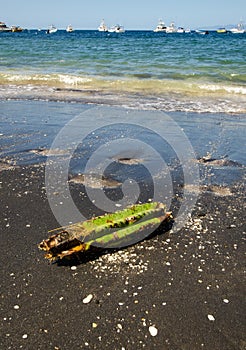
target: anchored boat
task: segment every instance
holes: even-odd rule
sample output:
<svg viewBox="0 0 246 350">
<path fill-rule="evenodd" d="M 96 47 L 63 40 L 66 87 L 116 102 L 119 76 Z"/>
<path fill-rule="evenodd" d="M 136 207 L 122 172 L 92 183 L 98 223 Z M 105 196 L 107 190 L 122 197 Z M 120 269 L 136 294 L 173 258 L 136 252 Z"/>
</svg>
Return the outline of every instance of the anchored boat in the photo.
<svg viewBox="0 0 246 350">
<path fill-rule="evenodd" d="M 12 32 L 21 32 L 24 30 L 19 26 L 12 26 L 11 29 Z"/>
<path fill-rule="evenodd" d="M 73 25 L 69 25 L 66 27 L 66 31 L 69 32 L 69 33 L 74 31 L 73 27 L 71 26 Z"/>
<path fill-rule="evenodd" d="M 108 28 L 104 21 L 104 19 L 103 19 L 98 28 L 98 31 L 103 32 L 108 32 Z"/>
<path fill-rule="evenodd" d="M 10 27 L 6 27 L 8 26 L 3 22 L 0 22 L 0 32 L 11 32 L 12 31 Z"/>
<path fill-rule="evenodd" d="M 53 25 L 52 25 L 47 29 L 46 33 L 49 34 L 51 34 L 57 32 L 57 28 Z"/>
<path fill-rule="evenodd" d="M 161 19 L 160 19 L 155 29 L 154 28 L 154 32 L 166 32 L 167 27 L 166 26 L 163 20 Z"/>
<path fill-rule="evenodd" d="M 243 34 L 245 31 L 244 27 L 243 22 L 239 22 L 236 27 L 235 27 L 231 29 L 230 30 L 231 33 L 236 34 Z"/>
<path fill-rule="evenodd" d="M 112 33 L 114 32 L 115 33 L 124 33 L 125 31 L 124 27 L 118 24 L 114 26 L 109 29 L 108 31 Z"/>
<path fill-rule="evenodd" d="M 176 33 L 177 31 L 177 29 L 173 21 L 172 23 L 171 21 L 170 26 L 169 25 L 166 29 L 166 33 Z"/>
<path fill-rule="evenodd" d="M 219 28 L 217 31 L 217 33 L 222 34 L 227 33 L 227 30 L 224 28 Z"/>
</svg>

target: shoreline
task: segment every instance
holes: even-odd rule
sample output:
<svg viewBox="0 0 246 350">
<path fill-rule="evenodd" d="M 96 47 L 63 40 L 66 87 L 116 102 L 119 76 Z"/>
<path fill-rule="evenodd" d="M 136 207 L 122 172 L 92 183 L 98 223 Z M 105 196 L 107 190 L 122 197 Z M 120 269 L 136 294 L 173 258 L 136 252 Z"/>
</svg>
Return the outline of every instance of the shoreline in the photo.
<svg viewBox="0 0 246 350">
<path fill-rule="evenodd" d="M 185 132 L 195 150 L 201 178 L 200 186 L 186 189 L 198 193 L 195 206 L 186 223 L 177 233 L 170 230 L 115 252 L 92 257 L 86 261 L 48 264 L 36 245 L 48 237 L 48 231 L 59 226 L 47 199 L 45 177 L 47 152 L 60 129 L 75 115 L 89 110 L 89 106 L 85 105 L 49 102 L 1 101 L 1 122 L 0 190 L 1 197 L 0 208 L 3 219 L 1 223 L 1 297 L 0 306 L 1 314 L 0 325 L 2 332 L 0 348 L 14 350 L 18 348 L 43 350 L 90 349 L 106 349 L 209 350 L 244 350 L 246 344 L 243 307 L 245 303 L 243 282 L 244 264 L 243 236 L 245 229 L 242 218 L 246 216 L 244 201 L 245 185 L 244 142 L 245 115 L 171 113 L 172 117 Z M 92 203 L 85 190 L 83 174 L 78 175 L 82 168 L 79 160 L 70 170 L 75 179 L 69 186 L 74 202 L 87 218 L 100 213 Z M 115 149 L 116 165 L 130 171 L 139 165 L 148 164 L 147 153 L 125 154 L 127 148 L 122 144 L 124 152 Z M 115 195 L 115 187 L 120 186 L 120 176 L 111 176 L 119 168 L 112 167 L 109 178 L 105 177 L 104 186 Z M 89 137 L 88 143 L 79 150 L 87 160 L 93 145 Z M 96 119 L 86 121 L 96 128 Z M 178 182 L 177 188 L 182 195 L 183 187 Z M 174 204 L 179 205 L 180 196 Z M 93 185 L 98 186 L 96 177 Z M 178 176 L 174 177 L 174 182 L 179 180 Z M 65 205 L 61 199 L 60 207 Z M 176 165 L 171 162 L 174 170 Z"/>
<path fill-rule="evenodd" d="M 114 106 L 144 110 L 161 110 L 165 112 L 204 113 L 246 114 L 245 101 L 245 91 L 244 87 L 223 84 L 207 83 L 194 83 L 187 81 L 181 88 L 179 82 L 170 80 L 163 83 L 162 89 L 158 80 L 145 79 L 137 81 L 111 80 L 103 80 L 92 78 L 95 82 L 90 83 L 91 79 L 73 76 L 64 76 L 60 73 L 56 86 L 53 82 L 54 78 L 51 79 L 51 83 L 42 85 L 42 78 L 45 82 L 48 77 L 41 78 L 40 83 L 25 81 L 21 84 L 0 84 L 0 89 L 1 95 L 0 102 L 13 101 L 34 102 L 32 101 L 95 105 L 105 105 Z M 88 83 L 77 83 L 77 80 L 88 80 Z M 144 85 L 149 80 L 150 87 Z M 195 85 L 195 90 L 191 91 Z"/>
</svg>

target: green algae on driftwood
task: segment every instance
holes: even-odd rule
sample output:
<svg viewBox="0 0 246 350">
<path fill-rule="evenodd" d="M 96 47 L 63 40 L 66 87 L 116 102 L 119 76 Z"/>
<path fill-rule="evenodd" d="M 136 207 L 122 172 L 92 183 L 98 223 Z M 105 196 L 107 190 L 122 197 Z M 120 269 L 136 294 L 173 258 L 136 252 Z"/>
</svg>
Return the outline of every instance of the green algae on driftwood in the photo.
<svg viewBox="0 0 246 350">
<path fill-rule="evenodd" d="M 86 252 L 94 247 L 101 248 L 117 248 L 130 245 L 133 237 L 135 242 L 146 238 L 146 234 L 153 232 L 162 222 L 170 219 L 171 213 L 166 212 L 164 204 L 156 202 L 141 204 L 136 204 L 123 210 L 101 216 L 95 217 L 86 221 L 73 224 L 50 231 L 51 236 L 47 239 L 42 241 L 39 245 L 39 249 L 46 251 L 45 257 L 50 260 L 62 259 L 63 257 L 68 256 L 77 252 Z"/>
</svg>

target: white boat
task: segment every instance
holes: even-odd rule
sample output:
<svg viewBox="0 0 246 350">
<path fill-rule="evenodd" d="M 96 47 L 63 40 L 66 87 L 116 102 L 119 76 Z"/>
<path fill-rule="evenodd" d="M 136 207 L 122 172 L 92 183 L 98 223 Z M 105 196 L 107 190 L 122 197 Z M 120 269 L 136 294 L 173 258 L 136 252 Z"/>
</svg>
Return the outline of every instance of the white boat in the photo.
<svg viewBox="0 0 246 350">
<path fill-rule="evenodd" d="M 169 24 L 171 25 L 166 28 L 166 33 L 176 33 L 177 32 L 177 28 L 175 26 L 174 22 L 172 22 Z"/>
<path fill-rule="evenodd" d="M 155 29 L 154 28 L 154 32 L 166 32 L 166 28 L 167 28 L 163 20 L 161 19 L 160 19 Z"/>
<path fill-rule="evenodd" d="M 9 27 L 7 27 L 7 26 L 4 22 L 0 22 L 0 32 L 10 32 L 13 30 Z"/>
<path fill-rule="evenodd" d="M 73 32 L 74 31 L 72 25 L 68 25 L 66 28 L 66 31 L 69 32 Z"/>
<path fill-rule="evenodd" d="M 104 18 L 98 28 L 98 31 L 103 32 L 108 32 L 108 28 L 104 21 Z"/>
<path fill-rule="evenodd" d="M 47 29 L 46 33 L 49 34 L 51 34 L 57 32 L 57 28 L 53 25 L 52 25 Z"/>
<path fill-rule="evenodd" d="M 108 32 L 113 33 L 124 33 L 125 31 L 124 27 L 120 25 L 116 24 L 118 25 L 116 25 L 108 29 Z"/>
<path fill-rule="evenodd" d="M 206 30 L 200 30 L 198 29 L 194 31 L 196 32 L 196 33 L 200 35 L 206 35 L 210 33 Z"/>
<path fill-rule="evenodd" d="M 191 33 L 191 29 L 190 28 L 186 28 L 188 29 L 185 29 L 185 33 L 189 33 L 187 34 Z"/>
<path fill-rule="evenodd" d="M 245 31 L 244 27 L 243 22 L 240 22 L 236 25 L 238 26 L 231 29 L 230 30 L 231 33 L 236 34 L 243 34 Z"/>
<path fill-rule="evenodd" d="M 177 32 L 178 33 L 185 33 L 185 29 L 182 27 L 178 27 Z"/>
</svg>

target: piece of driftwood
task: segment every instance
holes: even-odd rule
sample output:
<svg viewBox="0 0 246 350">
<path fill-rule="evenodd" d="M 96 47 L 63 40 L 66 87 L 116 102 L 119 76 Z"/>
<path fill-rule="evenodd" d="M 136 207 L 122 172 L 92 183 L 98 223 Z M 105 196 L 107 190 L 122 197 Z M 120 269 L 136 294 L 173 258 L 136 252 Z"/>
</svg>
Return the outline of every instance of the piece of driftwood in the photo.
<svg viewBox="0 0 246 350">
<path fill-rule="evenodd" d="M 156 229 L 164 221 L 168 221 L 171 217 L 171 212 L 166 212 L 164 204 L 157 202 L 152 202 L 143 204 L 136 204 L 123 210 L 90 219 L 83 222 L 72 224 L 68 226 L 55 229 L 48 232 L 52 235 L 47 239 L 42 241 L 37 247 L 46 252 L 45 257 L 51 261 L 63 258 L 72 254 L 80 252 L 85 252 L 94 248 L 104 249 L 113 248 L 117 248 L 129 245 L 133 242 L 139 241 L 145 238 Z"/>
</svg>

